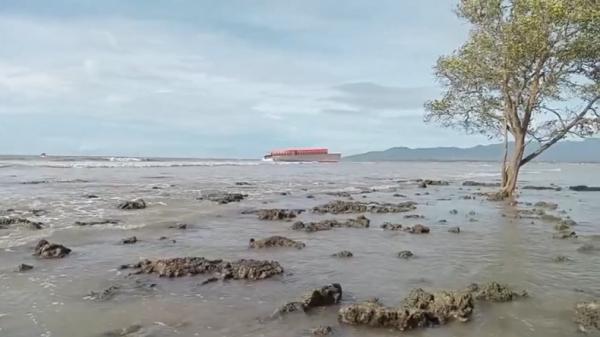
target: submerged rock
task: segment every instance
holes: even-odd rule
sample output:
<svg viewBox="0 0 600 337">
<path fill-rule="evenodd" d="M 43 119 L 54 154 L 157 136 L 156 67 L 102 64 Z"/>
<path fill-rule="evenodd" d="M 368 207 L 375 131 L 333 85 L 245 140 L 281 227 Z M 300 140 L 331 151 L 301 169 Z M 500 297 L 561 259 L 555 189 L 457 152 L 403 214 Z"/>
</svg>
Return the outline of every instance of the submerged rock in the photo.
<svg viewBox="0 0 600 337">
<path fill-rule="evenodd" d="M 425 216 L 417 214 L 412 214 L 408 215 L 405 215 L 404 218 L 407 219 L 424 219 L 425 217 Z"/>
<path fill-rule="evenodd" d="M 385 230 L 400 230 L 404 227 L 400 224 L 395 224 L 388 222 L 384 222 L 380 227 Z"/>
<path fill-rule="evenodd" d="M 562 239 L 577 238 L 576 232 L 572 231 L 567 229 L 568 230 L 563 230 L 553 234 L 553 238 L 556 239 Z"/>
<path fill-rule="evenodd" d="M 460 227 L 456 226 L 448 228 L 448 232 L 457 234 L 461 232 Z"/>
<path fill-rule="evenodd" d="M 245 194 L 239 193 L 217 192 L 212 192 L 201 196 L 196 199 L 201 200 L 206 200 L 219 203 L 220 204 L 227 204 L 233 202 L 240 202 L 248 196 Z"/>
<path fill-rule="evenodd" d="M 426 226 L 419 224 L 412 226 L 408 226 L 404 228 L 403 229 L 403 230 L 412 234 L 426 234 L 430 232 L 430 228 Z"/>
<path fill-rule="evenodd" d="M 578 185 L 574 186 L 570 186 L 569 189 L 573 191 L 584 192 L 598 192 L 600 191 L 600 187 L 592 187 L 585 185 Z"/>
<path fill-rule="evenodd" d="M 600 251 L 600 246 L 597 246 L 593 244 L 587 243 L 585 244 L 584 244 L 578 248 L 577 249 L 578 252 L 585 253 L 591 253 L 596 251 Z"/>
<path fill-rule="evenodd" d="M 348 219 L 344 221 L 334 220 L 325 220 L 317 222 L 313 222 L 305 223 L 301 221 L 296 222 L 292 225 L 292 229 L 300 231 L 313 232 L 317 231 L 330 230 L 334 228 L 368 228 L 370 225 L 370 220 L 363 215 L 361 215 L 354 219 Z"/>
<path fill-rule="evenodd" d="M 562 189 L 561 187 L 553 185 L 549 186 L 539 186 L 527 185 L 522 187 L 521 188 L 521 189 L 526 190 L 548 190 L 561 191 Z"/>
<path fill-rule="evenodd" d="M 77 221 L 76 220 L 75 225 L 80 226 L 90 226 L 108 224 L 117 224 L 121 221 L 113 219 L 102 219 L 104 220 L 99 220 L 81 221 Z"/>
<path fill-rule="evenodd" d="M 596 301 L 591 301 L 589 302 L 585 302 L 577 303 L 575 307 L 575 316 L 574 320 L 579 326 L 579 330 L 582 332 L 589 332 L 593 331 L 598 332 L 600 331 L 600 302 Z"/>
<path fill-rule="evenodd" d="M 33 229 L 42 229 L 43 227 L 43 223 L 29 220 L 30 219 L 19 217 L 9 216 L 7 217 L 0 217 L 0 229 L 4 229 L 8 228 L 9 225 L 23 224 L 27 225 Z"/>
<path fill-rule="evenodd" d="M 353 257 L 353 253 L 347 250 L 342 250 L 342 251 L 332 254 L 333 257 L 346 258 L 348 258 Z"/>
<path fill-rule="evenodd" d="M 136 264 L 120 266 L 123 269 L 137 269 L 136 274 L 144 273 L 149 274 L 157 274 L 161 277 L 180 277 L 211 273 L 217 274 L 224 279 L 243 279 L 254 280 L 265 279 L 283 273 L 283 269 L 278 262 L 274 261 L 243 259 L 231 262 L 224 261 L 220 259 L 214 260 L 209 260 L 203 257 L 186 257 L 184 258 L 176 258 L 153 260 L 144 260 Z"/>
<path fill-rule="evenodd" d="M 566 256 L 560 255 L 553 258 L 552 261 L 556 263 L 561 263 L 573 261 L 571 259 Z"/>
<path fill-rule="evenodd" d="M 138 241 L 136 236 L 132 236 L 121 240 L 121 244 L 133 244 L 137 242 Z"/>
<path fill-rule="evenodd" d="M 421 289 L 414 289 L 399 307 L 385 307 L 377 301 L 370 301 L 354 304 L 341 308 L 338 313 L 339 320 L 343 323 L 354 325 L 360 325 L 372 327 L 392 328 L 402 331 L 434 326 L 443 325 L 453 320 L 466 321 L 470 319 L 474 308 L 472 295 L 468 292 L 450 291 L 441 291 L 433 293 L 428 293 Z"/>
<path fill-rule="evenodd" d="M 275 312 L 274 315 L 279 315 L 291 312 L 302 311 L 307 312 L 314 308 L 337 304 L 341 300 L 342 294 L 342 288 L 340 284 L 337 283 L 334 283 L 315 289 L 304 295 L 300 301 L 296 301 L 290 302 L 284 305 Z"/>
<path fill-rule="evenodd" d="M 539 201 L 534 204 L 534 207 L 543 208 L 552 210 L 556 210 L 558 208 L 558 204 L 556 203 L 543 201 Z"/>
<path fill-rule="evenodd" d="M 320 326 L 316 328 L 311 330 L 312 335 L 315 336 L 326 336 L 332 334 L 333 334 L 333 328 L 329 326 Z"/>
<path fill-rule="evenodd" d="M 128 210 L 133 210 L 144 209 L 147 207 L 146 202 L 142 199 L 133 199 L 135 200 L 125 201 L 119 204 L 118 207 L 119 209 Z"/>
<path fill-rule="evenodd" d="M 177 224 L 168 226 L 168 228 L 173 229 L 185 230 L 189 228 L 187 227 L 190 227 L 190 225 L 185 223 L 179 223 Z"/>
<path fill-rule="evenodd" d="M 513 290 L 507 285 L 492 281 L 488 283 L 481 285 L 474 283 L 469 286 L 468 289 L 473 295 L 475 299 L 484 301 L 495 302 L 507 302 L 522 297 L 527 297 L 528 295 L 526 291 L 517 292 Z"/>
<path fill-rule="evenodd" d="M 49 243 L 47 240 L 40 240 L 37 244 L 34 251 L 34 255 L 43 258 L 62 258 L 69 254 L 72 250 L 60 244 Z"/>
<path fill-rule="evenodd" d="M 261 220 L 288 220 L 298 217 L 296 216 L 302 212 L 302 210 L 277 209 L 276 209 L 263 209 L 257 211 L 258 218 Z"/>
<path fill-rule="evenodd" d="M 401 258 L 407 259 L 413 257 L 414 255 L 411 251 L 407 250 L 402 250 L 404 251 L 400 251 L 397 255 L 400 259 Z"/>
<path fill-rule="evenodd" d="M 305 244 L 303 242 L 297 241 L 281 236 L 272 236 L 267 238 L 258 240 L 251 238 L 249 242 L 249 248 L 260 248 L 281 247 L 293 247 L 299 249 L 305 248 Z"/>
<path fill-rule="evenodd" d="M 465 181 L 461 184 L 464 186 L 481 187 L 499 187 L 501 183 L 485 182 L 469 181 Z"/>
<path fill-rule="evenodd" d="M 395 204 L 393 203 L 386 203 L 351 201 L 336 200 L 323 205 L 317 206 L 313 208 L 313 212 L 318 213 L 330 213 L 334 214 L 349 213 L 364 213 L 368 212 L 375 213 L 395 213 L 412 211 L 416 209 L 416 203 L 409 201 Z"/>
<path fill-rule="evenodd" d="M 23 272 L 31 270 L 35 267 L 32 266 L 27 264 L 19 264 L 15 270 L 17 272 Z"/>
</svg>

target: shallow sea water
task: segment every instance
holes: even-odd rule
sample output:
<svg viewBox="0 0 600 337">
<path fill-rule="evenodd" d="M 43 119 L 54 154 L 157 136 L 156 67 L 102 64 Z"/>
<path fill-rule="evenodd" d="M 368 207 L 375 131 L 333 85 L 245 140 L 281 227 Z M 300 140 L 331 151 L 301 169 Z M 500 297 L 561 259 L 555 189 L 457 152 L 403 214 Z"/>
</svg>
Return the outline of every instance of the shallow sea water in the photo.
<svg viewBox="0 0 600 337">
<path fill-rule="evenodd" d="M 398 163 L 277 164 L 248 161 L 149 161 L 27 160 L 13 159 L 0 160 L 0 210 L 44 209 L 48 213 L 27 218 L 44 223 L 45 228 L 37 231 L 19 225 L 0 230 L 0 336 L 22 337 L 39 336 L 101 336 L 104 332 L 140 324 L 144 330 L 130 336 L 269 336 L 310 336 L 310 329 L 322 325 L 332 325 L 336 336 L 352 337 L 365 336 L 576 336 L 577 328 L 572 321 L 575 302 L 600 297 L 600 254 L 583 254 L 575 250 L 585 242 L 600 242 L 600 193 L 522 190 L 517 207 L 480 198 L 466 200 L 461 197 L 495 189 L 462 186 L 463 180 L 496 181 L 498 167 L 493 163 L 462 162 L 450 163 L 415 162 Z M 500 281 L 529 292 L 530 298 L 502 304 L 477 304 L 471 322 L 406 332 L 347 326 L 337 322 L 338 305 L 276 319 L 268 318 L 276 308 L 314 288 L 339 281 L 344 289 L 342 305 L 376 296 L 386 305 L 397 305 L 411 289 L 419 287 L 429 290 L 463 288 L 472 282 Z M 347 200 L 327 193 L 348 191 L 356 201 L 417 202 L 417 210 L 409 213 L 425 215 L 425 219 L 404 219 L 404 214 L 365 214 L 372 221 L 369 229 L 341 229 L 312 233 L 294 232 L 289 221 L 259 221 L 254 214 L 242 214 L 242 210 L 264 208 L 310 208 L 336 199 Z M 198 256 L 231 260 L 246 258 L 278 260 L 285 269 L 284 275 L 261 281 L 229 281 L 200 285 L 206 276 L 165 279 L 150 275 L 129 276 L 117 267 L 142 258 Z M 524 169 L 521 185 L 600 185 L 600 165 L 535 163 Z M 526 202 L 553 201 L 579 224 L 574 229 L 580 238 L 564 240 L 552 239 L 553 224 L 512 217 Z M 305 242 L 306 249 L 248 250 L 248 239 L 282 235 Z M 68 246 L 74 251 L 62 260 L 39 260 L 31 255 L 35 243 L 42 238 Z M 202 194 L 212 190 L 248 193 L 247 200 L 223 205 L 195 199 Z M 380 230 L 379 226 L 386 221 L 407 224 L 423 223 L 432 229 L 427 236 Z M 118 201 L 141 197 L 148 203 L 148 209 L 131 211 L 117 210 Z M 100 291 L 114 285 L 120 286 L 120 292 L 107 301 L 92 301 L 86 296 L 92 291 Z M 421 188 L 409 180 L 419 178 L 450 180 L 450 185 Z M 74 226 L 76 220 L 120 219 L 119 225 Z M 299 220 L 346 219 L 357 215 L 319 215 L 308 212 L 301 215 Z M 346 248 L 355 254 L 352 259 L 336 259 L 329 255 Z M 20 274 L 13 271 L 20 262 L 33 265 L 35 269 Z M 412 250 L 416 258 L 405 260 L 395 257 L 399 250 Z M 141 241 L 133 245 L 120 245 L 119 240 L 134 235 Z M 574 261 L 558 264 L 551 260 L 558 255 L 566 255 Z M 168 225 L 190 223 L 188 230 L 168 229 Z M 448 226 L 460 226 L 461 234 L 447 233 Z M 234 184 L 241 181 L 251 183 L 247 187 Z M 87 193 L 99 196 L 93 200 L 85 197 Z"/>
</svg>

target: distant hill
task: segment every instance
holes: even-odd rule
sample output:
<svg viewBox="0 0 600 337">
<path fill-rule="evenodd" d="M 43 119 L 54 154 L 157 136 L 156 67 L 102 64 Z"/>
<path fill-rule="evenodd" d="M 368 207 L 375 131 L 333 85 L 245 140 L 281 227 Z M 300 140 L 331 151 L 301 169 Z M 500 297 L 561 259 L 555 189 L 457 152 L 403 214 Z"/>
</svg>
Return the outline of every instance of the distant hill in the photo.
<svg viewBox="0 0 600 337">
<path fill-rule="evenodd" d="M 480 145 L 468 148 L 448 147 L 420 148 L 395 147 L 382 151 L 375 151 L 344 157 L 343 160 L 348 161 L 499 161 L 503 153 L 503 144 L 494 144 L 490 145 Z M 537 161 L 570 162 L 600 162 L 600 139 L 596 138 L 592 138 L 581 141 L 563 141 L 556 144 L 541 155 L 536 159 Z M 531 144 L 529 150 L 533 152 L 536 148 L 536 144 Z"/>
</svg>

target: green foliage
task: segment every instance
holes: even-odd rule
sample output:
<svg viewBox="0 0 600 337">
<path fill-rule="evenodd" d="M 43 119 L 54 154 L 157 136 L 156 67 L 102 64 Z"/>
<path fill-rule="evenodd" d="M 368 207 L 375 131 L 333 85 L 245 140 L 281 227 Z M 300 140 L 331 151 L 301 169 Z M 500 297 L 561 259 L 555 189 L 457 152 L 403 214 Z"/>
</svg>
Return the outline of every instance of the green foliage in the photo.
<svg viewBox="0 0 600 337">
<path fill-rule="evenodd" d="M 564 137 L 563 131 L 586 136 L 598 131 L 600 117 L 595 111 L 600 93 L 600 0 L 462 0 L 457 9 L 457 15 L 470 23 L 471 29 L 468 40 L 457 50 L 449 55 L 440 57 L 435 67 L 436 76 L 445 90 L 442 97 L 426 103 L 426 120 L 462 128 L 468 131 L 495 137 L 502 135 L 506 123 L 514 137 L 525 136 L 539 141 L 550 140 L 554 137 Z M 587 107 L 590 102 L 588 109 L 581 113 L 580 109 Z"/>
</svg>

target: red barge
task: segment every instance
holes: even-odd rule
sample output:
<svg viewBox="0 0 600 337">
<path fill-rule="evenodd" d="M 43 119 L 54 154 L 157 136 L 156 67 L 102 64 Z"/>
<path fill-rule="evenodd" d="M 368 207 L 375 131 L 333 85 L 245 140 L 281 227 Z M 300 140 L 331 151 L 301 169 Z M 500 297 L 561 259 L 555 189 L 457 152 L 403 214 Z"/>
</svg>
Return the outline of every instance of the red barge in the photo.
<svg viewBox="0 0 600 337">
<path fill-rule="evenodd" d="M 329 153 L 328 148 L 288 148 L 286 149 L 274 150 L 264 156 L 264 160 L 280 161 L 285 162 L 339 162 L 341 158 L 341 153 Z"/>
</svg>

